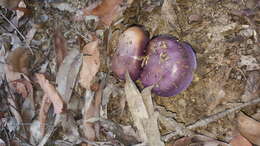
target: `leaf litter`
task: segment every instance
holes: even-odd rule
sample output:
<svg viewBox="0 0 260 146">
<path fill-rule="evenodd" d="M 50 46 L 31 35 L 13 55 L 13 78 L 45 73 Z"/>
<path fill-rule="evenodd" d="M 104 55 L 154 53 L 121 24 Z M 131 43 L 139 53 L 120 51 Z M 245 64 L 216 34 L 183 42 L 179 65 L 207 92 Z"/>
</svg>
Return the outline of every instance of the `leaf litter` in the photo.
<svg viewBox="0 0 260 146">
<path fill-rule="evenodd" d="M 136 1 L 130 0 L 117 0 L 113 1 L 105 0 L 93 1 L 89 0 L 75 1 L 69 0 L 65 2 L 55 1 L 37 1 L 15 1 L 11 4 L 3 0 L 0 3 L 1 7 L 0 24 L 0 41 L 1 57 L 0 68 L 1 76 L 0 87 L 1 105 L 9 103 L 7 110 L 5 108 L 1 109 L 1 122 L 8 118 L 4 133 L 1 137 L 5 144 L 22 143 L 36 145 L 63 145 L 86 145 L 168 145 L 179 142 L 184 145 L 183 141 L 195 140 L 191 144 L 215 145 L 219 144 L 236 143 L 247 145 L 257 144 L 259 136 L 254 137 L 254 130 L 248 130 L 248 124 L 241 122 L 244 120 L 257 127 L 258 121 L 241 115 L 235 120 L 234 113 L 242 110 L 248 115 L 252 115 L 258 110 L 259 96 L 258 90 L 259 60 L 257 41 L 259 45 L 258 14 L 259 5 L 256 0 L 240 1 L 217 1 L 211 2 L 155 0 Z M 192 84 L 186 91 L 172 98 L 166 98 L 158 97 L 150 93 L 150 87 L 141 91 L 129 78 L 126 82 L 119 80 L 110 72 L 110 59 L 116 47 L 113 42 L 123 30 L 133 24 L 142 24 L 153 36 L 164 33 L 170 34 L 190 43 L 194 48 L 197 54 L 199 65 Z M 237 124 L 239 132 L 232 134 L 231 129 L 235 128 L 234 120 Z M 80 14 L 83 21 L 74 21 L 75 14 Z M 37 22 L 44 17 L 48 19 L 41 24 Z M 83 37 L 78 45 L 77 37 Z M 10 132 L 16 132 L 15 136 Z"/>
</svg>

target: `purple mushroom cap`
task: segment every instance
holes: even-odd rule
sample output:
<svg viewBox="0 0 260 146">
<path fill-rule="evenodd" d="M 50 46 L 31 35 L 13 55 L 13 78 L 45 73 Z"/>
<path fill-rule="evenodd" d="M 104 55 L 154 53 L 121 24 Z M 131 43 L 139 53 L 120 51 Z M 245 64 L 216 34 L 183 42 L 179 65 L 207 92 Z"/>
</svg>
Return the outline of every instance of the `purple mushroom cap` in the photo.
<svg viewBox="0 0 260 146">
<path fill-rule="evenodd" d="M 137 80 L 139 77 L 141 73 L 141 67 L 142 59 L 144 55 L 144 50 L 149 40 L 148 36 L 147 36 L 145 31 L 140 27 L 136 26 L 133 26 L 124 31 L 122 35 L 120 36 L 118 45 L 117 50 L 115 54 L 112 59 L 112 70 L 119 78 L 124 80 L 126 72 L 128 71 L 132 80 Z"/>
<path fill-rule="evenodd" d="M 144 87 L 153 85 L 154 86 L 152 90 L 154 93 L 160 96 L 166 96 L 164 97 L 174 96 L 184 90 L 190 85 L 193 78 L 193 73 L 197 66 L 196 61 L 196 57 L 194 52 L 192 48 L 189 44 L 180 42 L 175 38 L 171 36 L 167 35 L 160 35 L 151 40 L 148 44 L 146 52 L 147 58 L 146 56 L 145 64 L 140 79 Z"/>
</svg>

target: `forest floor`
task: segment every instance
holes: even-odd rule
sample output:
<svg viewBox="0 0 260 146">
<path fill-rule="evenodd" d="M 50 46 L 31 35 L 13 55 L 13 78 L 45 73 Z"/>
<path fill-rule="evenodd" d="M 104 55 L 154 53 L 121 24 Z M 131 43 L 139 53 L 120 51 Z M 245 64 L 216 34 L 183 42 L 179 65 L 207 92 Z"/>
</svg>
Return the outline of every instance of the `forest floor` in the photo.
<svg viewBox="0 0 260 146">
<path fill-rule="evenodd" d="M 0 107 L 0 139 L 0 143 L 7 145 L 133 145 L 139 144 L 155 146 L 164 145 L 184 146 L 193 143 L 201 143 L 205 145 L 210 141 L 215 144 L 225 145 L 235 141 L 246 141 L 260 146 L 260 122 L 259 98 L 260 92 L 260 2 L 256 0 L 136 0 L 104 0 L 100 1 L 92 0 L 66 0 L 57 2 L 57 0 L 35 1 L 19 2 L 20 8 L 8 9 L 0 7 Z M 197 59 L 197 66 L 192 83 L 188 89 L 173 97 L 160 97 L 153 94 L 149 95 L 140 94 L 142 89 L 137 90 L 131 80 L 124 81 L 119 79 L 111 70 L 111 59 L 117 47 L 119 35 L 127 28 L 134 24 L 142 25 L 149 33 L 150 38 L 162 34 L 170 34 L 190 44 L 196 53 Z M 146 119 L 142 116 L 151 111 L 140 107 L 142 103 L 147 104 L 142 99 L 147 97 L 153 101 L 152 105 L 152 114 Z M 131 105 L 134 99 L 126 98 L 131 95 L 141 97 L 136 105 Z M 147 125 L 138 123 L 144 118 Z M 250 123 L 245 125 L 245 121 Z M 250 129 L 248 125 L 253 125 Z"/>
</svg>

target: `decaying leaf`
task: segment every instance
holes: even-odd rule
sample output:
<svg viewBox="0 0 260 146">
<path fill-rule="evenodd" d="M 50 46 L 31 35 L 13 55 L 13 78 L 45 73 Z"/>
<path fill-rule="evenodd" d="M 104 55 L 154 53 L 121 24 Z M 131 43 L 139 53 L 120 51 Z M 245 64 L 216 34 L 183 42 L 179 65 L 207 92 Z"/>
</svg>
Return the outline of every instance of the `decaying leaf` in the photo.
<svg viewBox="0 0 260 146">
<path fill-rule="evenodd" d="M 78 50 L 73 50 L 71 51 L 70 51 L 63 61 L 59 68 L 57 75 L 56 82 L 58 85 L 57 89 L 61 96 L 67 105 L 69 103 L 74 86 L 76 80 L 82 63 L 82 56 L 79 52 Z"/>
<path fill-rule="evenodd" d="M 54 45 L 56 56 L 56 61 L 58 66 L 60 65 L 67 54 L 67 43 L 64 37 L 61 33 L 60 30 L 57 30 L 54 35 Z"/>
<path fill-rule="evenodd" d="M 23 73 L 28 74 L 30 72 L 28 71 L 30 64 L 30 60 L 32 56 L 30 54 L 29 50 L 25 48 L 17 48 L 9 54 L 7 58 L 7 63 L 11 71 L 12 70 L 14 72 Z"/>
<path fill-rule="evenodd" d="M 181 138 L 174 142 L 173 146 L 188 146 L 192 145 L 207 146 L 229 146 L 229 144 L 222 142 L 206 136 L 202 135 L 193 135 L 195 136 L 185 137 Z"/>
<path fill-rule="evenodd" d="M 84 15 L 86 16 L 90 15 L 94 15 L 100 17 L 101 20 L 105 25 L 110 26 L 113 21 L 121 15 L 122 15 L 122 12 L 123 8 L 121 6 L 123 2 L 123 0 L 112 0 L 114 1 L 108 0 L 103 0 L 100 4 L 96 4 L 92 5 L 87 8 L 83 9 Z"/>
<path fill-rule="evenodd" d="M 232 146 L 252 146 L 252 144 L 244 137 L 240 135 L 233 137 L 230 143 L 231 145 Z"/>
<path fill-rule="evenodd" d="M 38 74 L 34 75 L 36 76 L 38 82 L 43 90 L 45 94 L 50 100 L 52 103 L 54 107 L 54 112 L 57 114 L 59 114 L 63 112 L 64 108 L 64 103 L 60 95 L 53 85 L 49 83 L 49 82 L 45 77 L 43 74 Z"/>
<path fill-rule="evenodd" d="M 257 121 L 245 115 L 244 113 L 240 112 L 238 115 L 237 119 L 237 123 L 238 129 L 242 136 L 243 136 L 247 139 L 252 143 L 258 145 L 260 145 L 260 122 Z"/>
<path fill-rule="evenodd" d="M 15 90 L 15 92 L 19 94 L 23 97 L 25 98 L 30 97 L 34 96 L 33 95 L 33 88 L 30 81 L 29 81 L 25 79 L 19 79 L 9 82 L 10 87 Z"/>
<path fill-rule="evenodd" d="M 39 113 L 39 117 L 40 125 L 41 134 L 44 135 L 46 122 L 48 110 L 49 110 L 51 103 L 50 99 L 45 94 L 42 99 L 41 105 Z"/>
<path fill-rule="evenodd" d="M 86 45 L 83 49 L 83 62 L 82 67 L 80 73 L 79 84 L 80 82 L 81 86 L 87 89 L 90 89 L 91 83 L 91 82 L 95 76 L 99 69 L 100 63 L 100 56 L 98 44 L 98 40 L 91 42 Z"/>
<path fill-rule="evenodd" d="M 127 75 L 126 75 L 126 79 L 125 90 L 127 103 L 132 116 L 136 127 L 143 142 L 149 145 L 164 146 L 164 144 L 160 139 L 160 133 L 158 128 L 158 124 L 157 122 L 159 113 L 155 112 L 154 113 L 153 101 L 152 103 L 151 92 L 151 87 L 146 88 L 141 94 L 134 83 L 131 79 L 128 73 Z"/>
</svg>

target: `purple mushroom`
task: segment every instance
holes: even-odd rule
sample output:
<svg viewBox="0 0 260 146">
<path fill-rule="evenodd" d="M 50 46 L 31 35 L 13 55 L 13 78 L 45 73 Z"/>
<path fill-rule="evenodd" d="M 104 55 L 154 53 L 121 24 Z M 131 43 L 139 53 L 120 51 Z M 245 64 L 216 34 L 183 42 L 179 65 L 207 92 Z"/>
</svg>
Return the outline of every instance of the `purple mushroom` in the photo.
<svg viewBox="0 0 260 146">
<path fill-rule="evenodd" d="M 171 36 L 167 35 L 160 35 L 151 40 L 148 44 L 146 52 L 146 60 L 144 60 L 145 65 L 141 74 L 141 81 L 144 86 L 145 87 L 149 86 L 154 85 L 152 91 L 156 94 L 160 96 L 164 96 L 166 97 L 173 96 L 179 93 L 187 88 L 190 84 L 193 78 L 193 73 L 196 68 L 196 57 L 194 52 L 192 48 L 189 44 L 180 42 L 175 38 Z"/>
<path fill-rule="evenodd" d="M 137 80 L 140 75 L 141 71 L 141 67 L 142 59 L 144 55 L 144 50 L 149 40 L 148 36 L 147 36 L 145 30 L 144 32 L 143 28 L 136 26 L 134 26 L 129 28 L 125 31 L 123 33 L 120 37 L 119 40 L 117 51 L 113 57 L 112 60 L 112 71 L 121 79 L 125 79 L 125 75 L 127 71 L 128 71 L 132 80 Z"/>
</svg>

